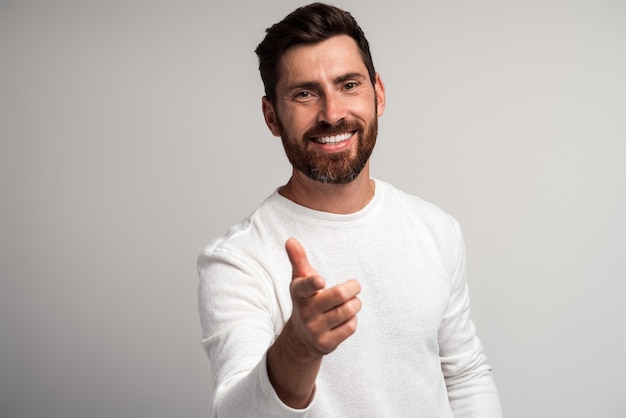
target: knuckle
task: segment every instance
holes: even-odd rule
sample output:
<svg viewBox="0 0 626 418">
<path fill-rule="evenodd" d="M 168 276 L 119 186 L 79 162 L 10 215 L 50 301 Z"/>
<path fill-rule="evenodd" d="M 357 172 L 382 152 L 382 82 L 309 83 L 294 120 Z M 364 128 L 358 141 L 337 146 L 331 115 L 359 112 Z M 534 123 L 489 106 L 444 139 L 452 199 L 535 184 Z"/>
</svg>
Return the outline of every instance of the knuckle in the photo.
<svg viewBox="0 0 626 418">
<path fill-rule="evenodd" d="M 305 327 L 307 334 L 311 336 L 315 336 L 317 333 L 317 327 L 311 322 L 307 322 L 305 325 Z"/>
<path fill-rule="evenodd" d="M 348 299 L 350 296 L 348 290 L 345 286 L 337 286 L 335 289 L 335 297 L 339 300 L 343 300 L 341 301 Z"/>
<path fill-rule="evenodd" d="M 305 329 L 310 338 L 317 340 L 323 337 L 324 329 L 324 324 L 318 317 L 313 319 L 309 319 L 305 324 Z"/>
<path fill-rule="evenodd" d="M 361 303 L 358 298 L 354 298 L 349 300 L 337 308 L 337 312 L 340 318 L 347 319 L 355 316 L 359 311 L 361 307 Z"/>
<path fill-rule="evenodd" d="M 355 333 L 357 328 L 357 320 L 355 316 L 345 323 L 345 330 L 348 336 L 349 336 Z"/>
<path fill-rule="evenodd" d="M 336 345 L 332 339 L 331 339 L 326 335 L 324 336 L 320 336 L 317 340 L 317 349 L 321 352 L 325 354 L 332 352 L 336 347 Z"/>
<path fill-rule="evenodd" d="M 353 309 L 350 305 L 349 303 L 344 303 L 344 304 L 336 308 L 337 321 L 338 320 L 342 322 L 343 322 L 343 320 L 347 319 L 354 315 L 354 313 Z"/>
</svg>

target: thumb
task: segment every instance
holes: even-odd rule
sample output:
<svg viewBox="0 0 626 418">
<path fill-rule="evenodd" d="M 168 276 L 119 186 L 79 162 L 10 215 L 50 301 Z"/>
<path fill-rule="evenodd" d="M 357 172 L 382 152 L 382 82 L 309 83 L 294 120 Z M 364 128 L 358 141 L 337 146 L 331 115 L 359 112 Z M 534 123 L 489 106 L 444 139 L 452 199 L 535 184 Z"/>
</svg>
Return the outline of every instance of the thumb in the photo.
<svg viewBox="0 0 626 418">
<path fill-rule="evenodd" d="M 300 242 L 294 238 L 290 238 L 286 241 L 285 248 L 287 253 L 292 267 L 292 273 L 293 271 L 292 279 L 299 278 L 305 278 L 316 274 L 316 272 L 309 263 L 304 249 Z"/>
<path fill-rule="evenodd" d="M 325 286 L 325 281 L 320 277 L 309 263 L 303 246 L 295 238 L 291 238 L 286 241 L 285 247 L 292 267 L 292 279 L 290 288 L 291 290 L 292 298 L 307 298 L 314 295 Z"/>
</svg>

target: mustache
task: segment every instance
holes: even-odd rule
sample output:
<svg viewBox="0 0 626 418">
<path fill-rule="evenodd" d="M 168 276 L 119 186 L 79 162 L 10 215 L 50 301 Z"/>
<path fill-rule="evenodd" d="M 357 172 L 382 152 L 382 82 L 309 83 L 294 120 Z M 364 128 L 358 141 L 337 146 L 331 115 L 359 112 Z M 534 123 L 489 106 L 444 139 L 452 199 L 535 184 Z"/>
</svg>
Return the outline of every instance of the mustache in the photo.
<svg viewBox="0 0 626 418">
<path fill-rule="evenodd" d="M 316 126 L 305 132 L 304 136 L 307 140 L 314 137 L 327 136 L 331 136 L 347 132 L 356 131 L 362 132 L 364 128 L 360 123 L 356 122 L 352 122 L 341 120 L 336 124 L 332 125 L 326 122 L 321 122 Z"/>
</svg>

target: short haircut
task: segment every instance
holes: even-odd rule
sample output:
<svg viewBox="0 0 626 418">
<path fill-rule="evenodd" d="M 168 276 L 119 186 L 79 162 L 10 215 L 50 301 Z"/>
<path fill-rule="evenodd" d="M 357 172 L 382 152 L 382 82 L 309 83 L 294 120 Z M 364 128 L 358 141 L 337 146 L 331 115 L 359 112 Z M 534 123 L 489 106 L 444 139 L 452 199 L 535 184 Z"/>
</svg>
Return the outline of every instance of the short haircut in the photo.
<svg viewBox="0 0 626 418">
<path fill-rule="evenodd" d="M 364 63 L 368 71 L 370 80 L 375 86 L 376 74 L 369 48 L 369 44 L 357 22 L 350 13 L 333 6 L 321 3 L 314 3 L 297 9 L 266 30 L 266 35 L 255 51 L 259 59 L 259 69 L 265 90 L 265 95 L 272 104 L 276 106 L 276 86 L 280 76 L 278 68 L 279 62 L 286 50 L 293 46 L 301 44 L 315 44 L 339 35 L 347 35 L 354 39 L 360 51 Z"/>
</svg>

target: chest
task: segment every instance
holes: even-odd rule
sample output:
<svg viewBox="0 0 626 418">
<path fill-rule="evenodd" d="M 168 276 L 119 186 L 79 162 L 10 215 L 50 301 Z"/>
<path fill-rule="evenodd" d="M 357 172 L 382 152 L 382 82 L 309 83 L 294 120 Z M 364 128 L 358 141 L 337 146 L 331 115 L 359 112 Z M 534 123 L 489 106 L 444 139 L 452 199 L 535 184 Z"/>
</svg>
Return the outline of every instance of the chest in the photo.
<svg viewBox="0 0 626 418">
<path fill-rule="evenodd" d="M 450 278 L 439 254 L 417 237 L 410 234 L 397 234 L 392 241 L 381 241 L 379 236 L 373 233 L 369 240 L 365 240 L 357 245 L 350 246 L 348 242 L 330 244 L 339 246 L 321 258 L 314 253 L 312 258 L 317 261 L 318 270 L 326 280 L 328 287 L 352 278 L 359 281 L 362 289 L 359 297 L 362 303 L 362 309 L 359 315 L 359 330 L 390 342 L 397 339 L 399 343 L 436 338 L 440 324 L 448 303 L 450 291 Z"/>
</svg>

